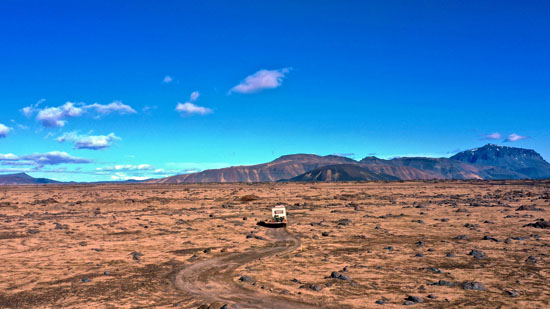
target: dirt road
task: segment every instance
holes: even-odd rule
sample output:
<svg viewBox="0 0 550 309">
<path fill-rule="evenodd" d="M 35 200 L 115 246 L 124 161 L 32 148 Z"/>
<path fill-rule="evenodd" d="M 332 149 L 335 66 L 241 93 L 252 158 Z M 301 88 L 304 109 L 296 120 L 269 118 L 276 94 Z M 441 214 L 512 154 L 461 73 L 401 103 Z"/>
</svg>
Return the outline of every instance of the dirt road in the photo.
<svg viewBox="0 0 550 309">
<path fill-rule="evenodd" d="M 183 269 L 176 275 L 175 286 L 185 292 L 203 300 L 207 303 L 221 302 L 229 304 L 236 304 L 241 308 L 317 308 L 315 306 L 288 299 L 281 295 L 272 295 L 247 289 L 237 284 L 234 280 L 236 275 L 234 271 L 239 267 L 255 260 L 290 252 L 300 247 L 301 241 L 284 229 L 268 229 L 267 232 L 270 242 L 268 246 L 252 249 L 246 252 L 234 253 L 195 263 Z"/>
</svg>

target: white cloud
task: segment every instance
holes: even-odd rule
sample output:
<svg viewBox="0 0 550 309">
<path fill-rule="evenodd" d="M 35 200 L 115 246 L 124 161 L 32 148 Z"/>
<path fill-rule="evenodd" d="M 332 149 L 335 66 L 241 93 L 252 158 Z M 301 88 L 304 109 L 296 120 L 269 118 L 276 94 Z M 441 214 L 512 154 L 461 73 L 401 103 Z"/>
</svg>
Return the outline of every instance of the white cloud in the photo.
<svg viewBox="0 0 550 309">
<path fill-rule="evenodd" d="M 201 94 L 197 91 L 193 91 L 190 96 L 190 101 L 193 102 L 197 100 L 200 95 Z"/>
<path fill-rule="evenodd" d="M 113 133 L 106 135 L 94 135 L 96 136 L 88 135 L 79 135 L 75 132 L 71 132 L 64 134 L 57 139 L 58 142 L 65 142 L 65 141 L 74 143 L 74 148 L 77 149 L 102 150 L 110 147 L 114 141 L 121 139 Z"/>
<path fill-rule="evenodd" d="M 5 138 L 12 129 L 9 127 L 5 126 L 5 125 L 0 123 L 0 138 Z"/>
<path fill-rule="evenodd" d="M 142 180 L 146 180 L 150 178 L 151 177 L 141 176 L 133 176 L 125 175 L 127 174 L 120 172 L 118 172 L 111 176 L 111 179 L 115 181 L 128 180 L 138 180 L 138 181 Z"/>
<path fill-rule="evenodd" d="M 529 137 L 525 136 L 521 136 L 517 134 L 514 133 L 509 135 L 508 136 L 504 141 L 505 142 L 514 142 L 526 139 Z"/>
<path fill-rule="evenodd" d="M 93 109 L 98 113 L 102 115 L 105 115 L 110 114 L 116 112 L 120 114 L 133 114 L 137 113 L 133 108 L 128 105 L 123 104 L 121 101 L 115 101 L 109 104 L 105 105 L 104 105 L 96 103 L 89 105 L 84 106 L 84 108 L 89 109 Z"/>
<path fill-rule="evenodd" d="M 59 107 L 49 107 L 38 111 L 36 119 L 45 127 L 63 127 L 65 124 L 67 119 L 75 117 L 82 115 L 84 111 L 81 107 L 77 107 L 75 103 L 68 102 L 63 105 Z"/>
<path fill-rule="evenodd" d="M 152 165 L 146 164 L 133 165 L 129 164 L 130 165 L 117 165 L 104 167 L 96 168 L 97 171 L 122 171 L 126 172 L 131 171 L 147 171 L 154 170 L 156 169 Z"/>
<path fill-rule="evenodd" d="M 33 165 L 39 168 L 46 165 L 73 164 L 83 164 L 90 163 L 93 161 L 83 158 L 74 157 L 65 152 L 55 151 L 51 152 L 43 153 L 38 153 L 27 155 L 19 156 L 11 154 L 0 154 L 0 164 L 5 165 L 12 166 L 16 166 L 25 165 L 29 166 Z"/>
<path fill-rule="evenodd" d="M 199 114 L 203 115 L 211 113 L 212 111 L 210 108 L 202 107 L 189 102 L 185 102 L 187 103 L 178 103 L 176 109 L 176 111 L 188 114 L 188 115 L 195 114 Z"/>
<path fill-rule="evenodd" d="M 133 108 L 118 101 L 113 102 L 105 105 L 96 103 L 88 105 L 81 103 L 68 102 L 58 107 L 46 107 L 42 109 L 37 107 L 44 101 L 41 100 L 35 104 L 25 107 L 21 111 L 25 116 L 30 117 L 34 114 L 37 113 L 36 119 L 45 127 L 64 127 L 68 119 L 81 116 L 87 112 L 92 111 L 99 115 L 105 115 L 113 113 L 124 114 L 132 114 L 137 113 Z"/>
<path fill-rule="evenodd" d="M 164 77 L 163 82 L 164 83 L 170 83 L 174 80 L 173 79 L 172 77 L 167 75 L 167 76 Z"/>
<path fill-rule="evenodd" d="M 290 70 L 290 68 L 282 68 L 284 69 L 270 70 L 260 70 L 251 75 L 247 76 L 241 83 L 232 88 L 229 92 L 229 94 L 236 92 L 246 94 L 259 92 L 265 89 L 271 89 L 276 88 L 282 85 L 283 80 L 286 76 L 286 75 Z"/>
<path fill-rule="evenodd" d="M 483 136 L 483 139 L 492 140 L 497 140 L 502 138 L 502 135 L 500 133 L 496 132 L 494 133 L 488 134 Z"/>
<path fill-rule="evenodd" d="M 187 115 L 198 114 L 203 115 L 208 114 L 213 112 L 210 108 L 199 106 L 193 103 L 194 102 L 198 99 L 200 95 L 198 91 L 195 91 L 191 93 L 190 97 L 189 102 L 184 103 L 178 102 L 177 106 L 176 107 L 176 111 L 187 114 Z"/>
</svg>

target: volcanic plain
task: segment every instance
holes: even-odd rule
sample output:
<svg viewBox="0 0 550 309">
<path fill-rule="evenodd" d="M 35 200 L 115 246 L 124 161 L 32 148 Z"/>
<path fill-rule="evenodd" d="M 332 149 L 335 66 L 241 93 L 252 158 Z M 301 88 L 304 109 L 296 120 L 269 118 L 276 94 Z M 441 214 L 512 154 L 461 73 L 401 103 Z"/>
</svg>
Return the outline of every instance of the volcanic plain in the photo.
<svg viewBox="0 0 550 309">
<path fill-rule="evenodd" d="M 550 302 L 550 181 L 432 181 L 319 183 L 206 184 L 128 184 L 0 186 L 0 308 L 141 308 L 164 307 L 202 308 L 390 308 L 408 305 L 414 307 L 549 308 Z M 286 229 L 270 229 L 258 226 L 257 222 L 270 217 L 271 207 L 280 203 L 287 205 L 288 225 Z"/>
</svg>

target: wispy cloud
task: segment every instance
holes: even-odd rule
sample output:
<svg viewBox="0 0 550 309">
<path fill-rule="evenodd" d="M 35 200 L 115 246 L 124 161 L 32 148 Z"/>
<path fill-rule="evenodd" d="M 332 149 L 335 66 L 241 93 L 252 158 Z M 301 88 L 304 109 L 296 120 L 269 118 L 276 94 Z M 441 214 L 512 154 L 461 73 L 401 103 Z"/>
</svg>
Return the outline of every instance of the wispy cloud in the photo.
<svg viewBox="0 0 550 309">
<path fill-rule="evenodd" d="M 498 140 L 502 138 L 502 135 L 500 133 L 496 132 L 495 133 L 487 134 L 482 136 L 482 139 L 487 140 Z"/>
<path fill-rule="evenodd" d="M 8 154 L 0 154 L 0 164 L 10 166 L 35 166 L 36 168 L 40 168 L 47 165 L 72 164 L 85 164 L 93 162 L 89 159 L 74 157 L 65 152 L 55 151 L 51 152 L 43 153 L 38 153 L 27 155 L 18 156 L 10 153 Z"/>
<path fill-rule="evenodd" d="M 23 108 L 21 111 L 25 116 L 30 117 L 36 113 L 37 114 L 36 119 L 46 128 L 64 127 L 68 120 L 68 119 L 81 116 L 88 112 L 94 113 L 98 116 L 107 115 L 112 113 L 125 114 L 133 114 L 137 112 L 131 107 L 119 101 L 115 101 L 106 105 L 95 103 L 88 105 L 81 103 L 68 102 L 58 107 L 51 107 L 39 108 L 39 105 L 45 101 L 41 100 L 35 104 Z"/>
<path fill-rule="evenodd" d="M 271 70 L 260 70 L 251 75 L 247 76 L 242 82 L 230 89 L 229 94 L 234 93 L 241 93 L 246 94 L 259 92 L 265 89 L 271 89 L 276 88 L 282 85 L 283 80 L 286 76 L 286 75 L 290 70 L 290 68 L 281 68 L 283 69 Z"/>
<path fill-rule="evenodd" d="M 75 105 L 76 103 L 68 102 L 63 105 L 59 107 L 49 107 L 38 111 L 36 119 L 45 127 L 63 127 L 66 123 L 67 119 L 75 117 L 80 116 L 84 113 L 84 109 Z"/>
<path fill-rule="evenodd" d="M 120 101 L 115 101 L 111 103 L 104 105 L 96 103 L 89 105 L 85 105 L 84 108 L 89 110 L 91 109 L 102 115 L 105 115 L 113 113 L 124 114 L 133 114 L 137 113 L 133 108 L 128 105 L 124 104 Z"/>
<path fill-rule="evenodd" d="M 528 136 L 521 136 L 517 134 L 514 133 L 509 135 L 508 136 L 504 141 L 505 142 L 515 142 L 529 138 Z"/>
<path fill-rule="evenodd" d="M 64 134 L 57 139 L 58 142 L 70 142 L 74 143 L 74 148 L 77 149 L 102 150 L 108 148 L 112 146 L 113 142 L 121 139 L 113 133 L 106 135 L 80 135 L 75 132 L 70 132 Z"/>
<path fill-rule="evenodd" d="M 97 171 L 119 171 L 123 172 L 134 171 L 146 171 L 155 170 L 155 169 L 152 165 L 146 164 L 133 165 L 131 164 L 127 164 L 125 165 L 118 165 L 102 167 L 96 168 Z"/>
<path fill-rule="evenodd" d="M 355 153 L 335 153 L 333 154 L 332 155 L 343 157 L 347 157 L 350 158 L 355 156 Z"/>
<path fill-rule="evenodd" d="M 0 138 L 5 138 L 12 129 L 9 127 L 5 126 L 5 125 L 0 123 Z"/>
<path fill-rule="evenodd" d="M 210 108 L 199 106 L 193 103 L 199 98 L 199 94 L 200 95 L 198 91 L 195 91 L 191 93 L 189 101 L 184 103 L 178 102 L 178 103 L 176 107 L 176 111 L 180 112 L 180 113 L 188 115 L 197 114 L 204 115 L 212 113 L 212 111 Z"/>
<path fill-rule="evenodd" d="M 166 83 L 167 84 L 172 82 L 173 80 L 173 78 L 171 76 L 167 75 L 163 78 L 163 83 Z"/>
</svg>

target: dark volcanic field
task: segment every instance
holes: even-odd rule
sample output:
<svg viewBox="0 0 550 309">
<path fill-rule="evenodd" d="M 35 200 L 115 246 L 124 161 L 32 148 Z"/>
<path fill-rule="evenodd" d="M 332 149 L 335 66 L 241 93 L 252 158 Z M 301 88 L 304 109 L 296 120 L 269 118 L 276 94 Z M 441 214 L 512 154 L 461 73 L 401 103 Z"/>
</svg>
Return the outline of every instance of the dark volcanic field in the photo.
<svg viewBox="0 0 550 309">
<path fill-rule="evenodd" d="M 375 307 L 401 307 L 405 302 L 416 307 L 550 308 L 550 223 L 550 195 L 550 181 L 456 181 L 420 182 L 215 184 L 158 185 L 147 184 L 0 186 L 0 308 L 115 307 L 151 307 L 216 308 L 237 304 L 239 308 L 284 307 L 370 308 Z M 257 226 L 256 222 L 269 217 L 271 205 L 286 202 L 289 218 L 287 230 L 273 231 Z"/>
</svg>

